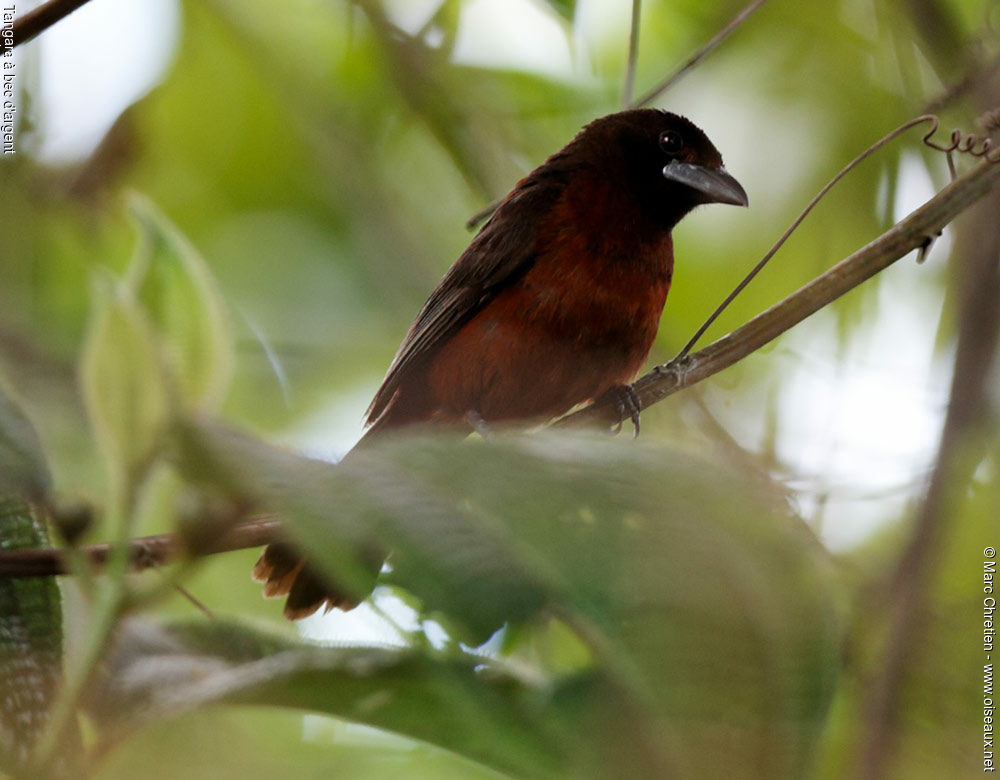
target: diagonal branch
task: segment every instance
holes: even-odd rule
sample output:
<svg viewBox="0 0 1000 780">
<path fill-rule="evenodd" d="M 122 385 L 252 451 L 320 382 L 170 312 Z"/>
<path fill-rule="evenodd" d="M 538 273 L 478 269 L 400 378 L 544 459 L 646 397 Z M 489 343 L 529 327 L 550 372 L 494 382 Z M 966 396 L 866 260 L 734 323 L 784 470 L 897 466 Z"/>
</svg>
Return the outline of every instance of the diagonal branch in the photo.
<svg viewBox="0 0 1000 780">
<path fill-rule="evenodd" d="M 916 249 L 926 247 L 940 231 L 962 211 L 985 195 L 1000 179 L 1000 164 L 982 162 L 947 187 L 881 236 L 809 283 L 731 333 L 677 362 L 658 366 L 635 382 L 633 386 L 643 409 L 732 365 L 768 343 L 811 315 Z M 556 425 L 615 425 L 621 421 L 621 414 L 612 400 L 591 405 L 562 419 Z"/>
<path fill-rule="evenodd" d="M 947 187 L 883 235 L 738 329 L 674 364 L 657 366 L 633 385 L 643 409 L 728 367 L 755 351 L 809 316 L 914 250 L 922 248 L 962 211 L 978 200 L 1000 181 L 1000 164 L 982 162 Z M 0 577 L 21 577 L 63 574 L 67 570 L 64 553 L 59 549 L 0 551 Z M 271 542 L 280 537 L 280 522 L 272 517 L 262 517 L 235 525 L 213 542 L 200 547 L 198 553 L 203 555 L 258 546 Z M 136 570 L 169 563 L 186 549 L 177 534 L 165 534 L 134 540 L 131 544 L 131 563 Z M 613 402 L 593 405 L 561 419 L 556 426 L 574 425 L 609 426 L 620 422 L 620 413 Z M 108 544 L 83 548 L 83 552 L 94 564 L 100 564 L 109 554 Z"/>
<path fill-rule="evenodd" d="M 86 4 L 89 0 L 49 0 L 49 1 L 17 18 L 12 25 L 13 38 L 3 37 L 0 41 L 0 55 L 7 50 L 31 40 L 70 14 Z"/>
</svg>

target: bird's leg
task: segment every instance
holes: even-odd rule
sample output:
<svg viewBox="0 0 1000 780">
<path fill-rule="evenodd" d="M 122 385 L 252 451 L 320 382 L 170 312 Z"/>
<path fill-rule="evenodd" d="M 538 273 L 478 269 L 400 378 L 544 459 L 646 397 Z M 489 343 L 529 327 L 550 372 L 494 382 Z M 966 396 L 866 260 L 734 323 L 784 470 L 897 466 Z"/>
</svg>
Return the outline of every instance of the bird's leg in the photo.
<svg viewBox="0 0 1000 780">
<path fill-rule="evenodd" d="M 634 438 L 638 437 L 640 430 L 640 419 L 641 403 L 633 385 L 619 385 L 611 388 L 605 393 L 601 400 L 606 399 L 615 404 L 620 419 L 614 431 L 617 435 L 622 429 L 622 424 L 625 419 L 631 419 L 634 427 Z"/>
<path fill-rule="evenodd" d="M 480 435 L 483 440 L 488 441 L 493 440 L 493 432 L 489 425 L 475 409 L 471 409 L 466 412 L 465 419 L 474 430 Z"/>
</svg>

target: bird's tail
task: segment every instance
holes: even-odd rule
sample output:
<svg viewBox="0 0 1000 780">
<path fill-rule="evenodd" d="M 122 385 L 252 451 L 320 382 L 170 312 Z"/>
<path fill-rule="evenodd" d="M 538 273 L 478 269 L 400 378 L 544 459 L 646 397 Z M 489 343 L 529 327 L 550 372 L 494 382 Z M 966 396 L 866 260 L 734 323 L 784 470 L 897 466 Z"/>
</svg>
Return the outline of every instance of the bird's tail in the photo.
<svg viewBox="0 0 1000 780">
<path fill-rule="evenodd" d="M 253 568 L 253 578 L 258 582 L 264 583 L 263 594 L 267 599 L 287 596 L 283 612 L 287 619 L 296 620 L 309 616 L 322 607 L 325 613 L 336 607 L 346 611 L 358 605 L 358 598 L 347 595 L 348 590 L 340 587 L 310 567 L 301 553 L 291 543 L 277 542 L 268 545 Z M 372 575 L 373 584 L 378 569 Z"/>
<path fill-rule="evenodd" d="M 266 546 L 254 567 L 252 574 L 254 580 L 263 584 L 263 594 L 265 598 L 287 597 L 283 612 L 288 620 L 298 620 L 314 613 L 322 607 L 325 613 L 334 608 L 348 611 L 354 608 L 371 592 L 385 556 L 382 552 L 362 552 L 357 569 L 371 573 L 370 582 L 358 583 L 359 576 L 352 578 L 352 588 L 339 585 L 310 566 L 307 559 L 298 547 L 287 542 L 275 542 Z M 367 440 L 367 434 L 345 457 L 349 457 Z"/>
<path fill-rule="evenodd" d="M 353 608 L 371 592 L 385 557 L 385 551 L 374 548 L 361 551 L 355 573 L 364 572 L 350 579 L 351 588 L 339 585 L 311 567 L 300 549 L 285 541 L 267 545 L 253 570 L 253 579 L 264 584 L 263 593 L 266 598 L 287 597 L 283 613 L 290 621 L 307 617 L 323 607 L 325 612 L 337 608 L 347 611 Z M 383 435 L 422 422 L 435 426 L 420 409 L 394 404 L 372 422 L 361 439 L 344 459 L 370 446 Z M 439 420 L 435 427 L 440 430 L 443 425 Z M 363 579 L 370 572 L 371 576 L 369 582 Z M 467 429 L 461 432 L 462 437 L 468 433 Z"/>
</svg>

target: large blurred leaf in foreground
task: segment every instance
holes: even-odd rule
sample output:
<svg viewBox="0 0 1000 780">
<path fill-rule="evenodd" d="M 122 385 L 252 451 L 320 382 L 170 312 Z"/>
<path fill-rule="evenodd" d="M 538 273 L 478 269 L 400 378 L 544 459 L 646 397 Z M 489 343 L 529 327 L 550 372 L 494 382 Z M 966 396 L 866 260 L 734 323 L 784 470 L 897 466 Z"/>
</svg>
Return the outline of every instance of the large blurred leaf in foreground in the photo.
<svg viewBox="0 0 1000 780">
<path fill-rule="evenodd" d="M 834 685 L 838 641 L 832 583 L 825 554 L 812 535 L 773 498 L 748 489 L 741 477 L 660 447 L 593 436 L 541 435 L 483 443 L 429 438 L 399 439 L 353 454 L 338 466 L 294 456 L 228 430 L 192 424 L 182 437 L 179 460 L 189 474 L 265 503 L 287 520 L 289 529 L 316 564 L 340 582 L 360 569 L 364 551 L 374 544 L 391 551 L 392 578 L 466 636 L 482 638 L 506 621 L 525 622 L 544 614 L 556 614 L 580 637 L 593 655 L 592 667 L 553 693 L 544 721 L 575 737 L 566 749 L 577 775 L 612 776 L 626 765 L 636 771 L 710 777 L 717 769 L 717 745 L 726 743 L 741 778 L 799 775 L 809 763 Z M 445 746 L 464 752 L 442 729 Z"/>
<path fill-rule="evenodd" d="M 0 385 L 0 494 L 18 496 L 30 499 L 38 499 L 45 495 L 50 488 L 51 478 L 48 465 L 36 430 L 21 408 Z"/>
<path fill-rule="evenodd" d="M 0 578 L 0 772 L 14 772 L 23 768 L 30 756 L 33 744 L 45 725 L 48 711 L 56 694 L 61 675 L 63 637 L 61 600 L 54 577 L 35 577 L 23 579 Z M 48 546 L 48 538 L 43 520 L 33 508 L 21 500 L 0 495 L 0 550 L 13 550 Z"/>
<path fill-rule="evenodd" d="M 63 639 L 61 598 L 54 577 L 33 577 L 22 579 L 0 578 L 0 772 L 14 772 L 25 767 L 36 739 L 43 729 L 61 677 Z M 48 547 L 49 541 L 44 516 L 33 502 L 42 499 L 48 491 L 51 481 L 49 470 L 36 430 L 18 405 L 0 387 L 0 551 Z"/>
<path fill-rule="evenodd" d="M 91 705 L 113 736 L 158 719 L 219 702 L 292 707 L 332 714 L 449 747 L 487 765 L 519 775 L 554 777 L 565 760 L 552 730 L 539 720 L 544 694 L 494 672 L 474 670 L 483 660 L 472 655 L 449 659 L 431 656 L 413 649 L 369 647 L 316 648 L 279 639 L 231 623 L 180 624 L 164 629 L 136 622 L 129 626 L 107 664 L 104 681 Z"/>
</svg>

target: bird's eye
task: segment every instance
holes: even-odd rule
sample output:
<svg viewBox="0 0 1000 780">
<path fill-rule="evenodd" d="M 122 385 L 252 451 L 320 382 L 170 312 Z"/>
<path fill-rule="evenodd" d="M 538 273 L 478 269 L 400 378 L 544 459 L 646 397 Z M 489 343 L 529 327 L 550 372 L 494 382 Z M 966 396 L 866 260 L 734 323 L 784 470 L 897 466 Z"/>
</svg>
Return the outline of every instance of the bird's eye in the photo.
<svg viewBox="0 0 1000 780">
<path fill-rule="evenodd" d="M 678 154 L 682 149 L 684 145 L 681 135 L 675 131 L 669 130 L 661 133 L 659 137 L 659 144 L 662 150 L 667 154 L 673 156 Z"/>
</svg>

